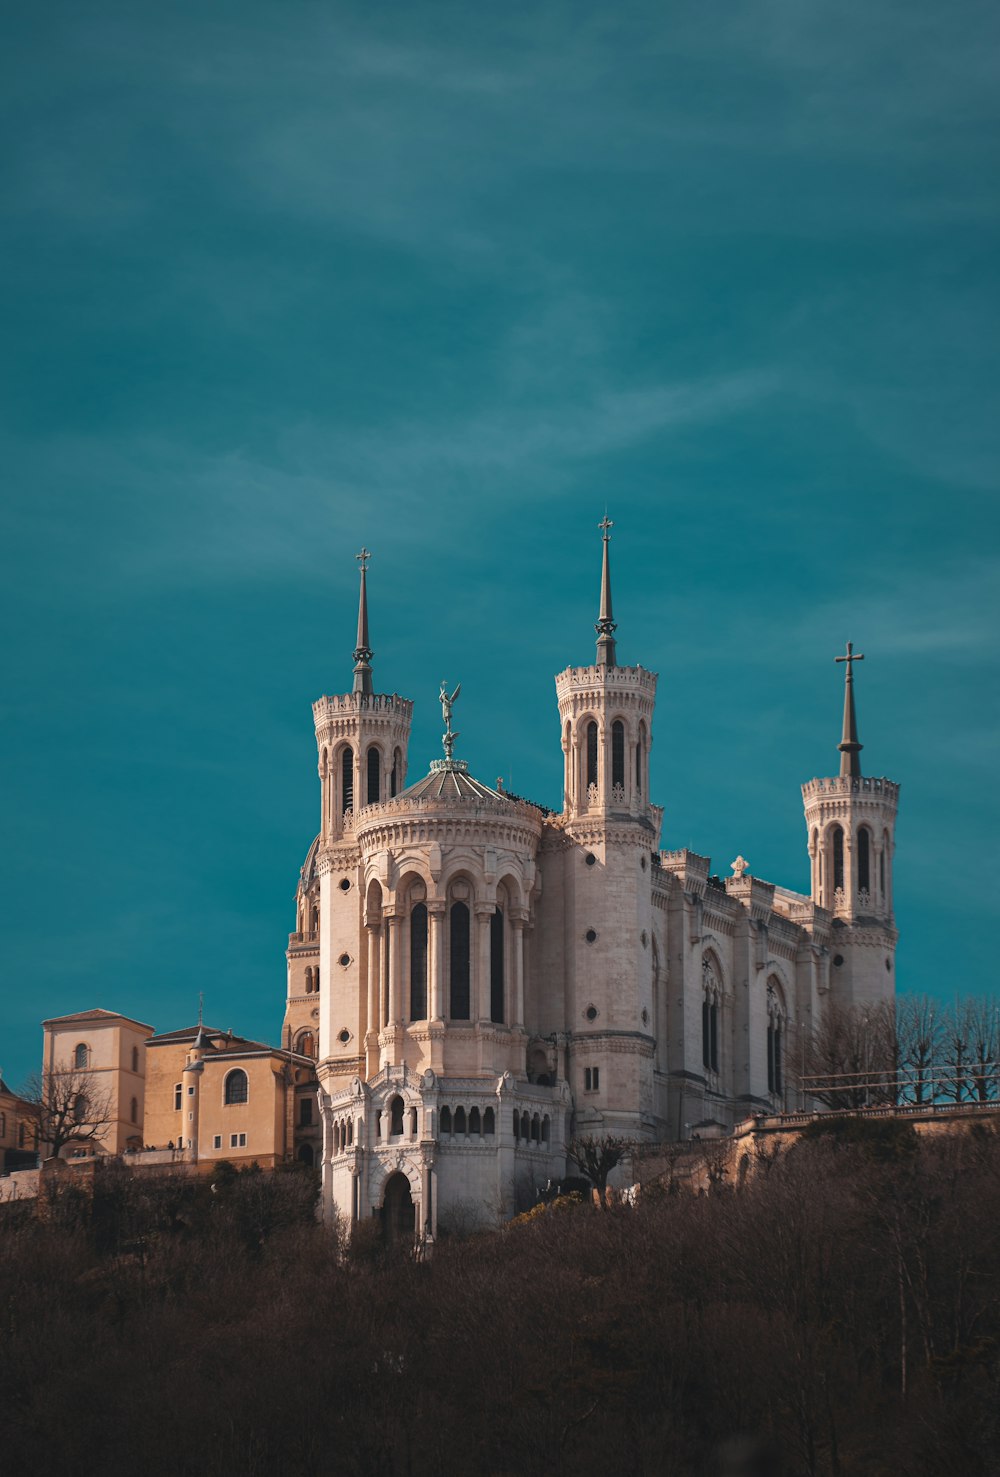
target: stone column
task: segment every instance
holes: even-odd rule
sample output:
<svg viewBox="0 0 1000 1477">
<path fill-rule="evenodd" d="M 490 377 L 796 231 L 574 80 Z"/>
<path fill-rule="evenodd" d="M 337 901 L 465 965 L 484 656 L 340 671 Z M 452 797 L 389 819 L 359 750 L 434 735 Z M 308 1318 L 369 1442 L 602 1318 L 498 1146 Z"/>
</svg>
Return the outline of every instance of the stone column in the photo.
<svg viewBox="0 0 1000 1477">
<path fill-rule="evenodd" d="M 523 1029 L 524 1022 L 523 961 L 524 931 L 526 915 L 522 913 L 518 914 L 511 910 L 511 968 L 510 975 L 512 991 L 511 1013 L 512 1019 L 511 1024 L 517 1029 Z"/>
<path fill-rule="evenodd" d="M 428 997 L 429 1019 L 440 1023 L 444 1018 L 444 963 L 443 930 L 445 907 L 443 902 L 427 904 L 429 929 L 428 948 Z"/>
<path fill-rule="evenodd" d="M 400 939 L 402 931 L 400 927 L 401 920 L 394 909 L 385 911 L 389 928 L 388 941 L 387 1002 L 387 1025 L 399 1025 L 402 1020 Z"/>
<path fill-rule="evenodd" d="M 491 935 L 492 919 L 495 913 L 495 905 L 488 903 L 476 903 L 475 910 L 477 935 L 474 953 L 474 967 L 473 984 L 475 991 L 472 1018 L 485 1024 L 491 1021 Z"/>
<path fill-rule="evenodd" d="M 377 1033 L 379 1028 L 379 1001 L 381 928 L 380 923 L 366 919 L 365 925 L 367 938 L 368 964 L 367 1034 Z"/>
</svg>

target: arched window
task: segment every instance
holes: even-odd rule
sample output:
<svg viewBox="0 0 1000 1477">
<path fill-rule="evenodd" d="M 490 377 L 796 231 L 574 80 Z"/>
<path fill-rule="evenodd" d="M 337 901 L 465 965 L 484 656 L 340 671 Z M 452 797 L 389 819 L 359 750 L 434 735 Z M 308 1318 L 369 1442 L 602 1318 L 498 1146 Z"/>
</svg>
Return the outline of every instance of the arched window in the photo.
<svg viewBox="0 0 1000 1477">
<path fill-rule="evenodd" d="M 442 1135 L 451 1135 L 452 1131 L 452 1117 L 450 1107 L 446 1106 L 441 1108 L 440 1115 L 440 1131 Z"/>
<path fill-rule="evenodd" d="M 422 903 L 416 903 L 411 911 L 410 924 L 410 1018 L 414 1021 L 427 1019 L 427 933 L 428 923 L 426 906 Z"/>
<path fill-rule="evenodd" d="M 130 1103 L 130 1122 L 134 1124 L 138 1123 L 138 1102 L 137 1098 L 133 1096 Z"/>
<path fill-rule="evenodd" d="M 635 766 L 636 770 L 636 794 L 641 796 L 643 789 L 643 775 L 645 764 L 647 741 L 647 732 L 645 722 L 639 722 L 639 740 L 636 746 Z"/>
<path fill-rule="evenodd" d="M 75 1047 L 74 1054 L 74 1068 L 78 1070 L 88 1069 L 90 1065 L 90 1047 L 84 1043 L 80 1043 Z"/>
<path fill-rule="evenodd" d="M 345 812 L 353 809 L 353 768 L 354 760 L 353 751 L 349 746 L 342 751 L 341 760 L 342 802 L 341 810 Z"/>
<path fill-rule="evenodd" d="M 380 782 L 381 756 L 377 747 L 373 745 L 368 749 L 367 760 L 367 804 L 377 804 L 380 800 Z"/>
<path fill-rule="evenodd" d="M 883 840 L 883 846 L 879 856 L 880 886 L 880 892 L 884 902 L 885 897 L 885 862 L 886 850 L 888 843 L 888 838 L 886 835 Z"/>
<path fill-rule="evenodd" d="M 784 1011 L 780 988 L 776 979 L 768 981 L 767 992 L 768 1026 L 767 1035 L 767 1071 L 768 1093 L 775 1096 L 781 1096 L 783 1092 L 783 1055 Z"/>
<path fill-rule="evenodd" d="M 530 1133 L 531 1141 L 537 1143 L 540 1141 L 540 1117 L 537 1113 L 532 1116 L 530 1127 Z"/>
<path fill-rule="evenodd" d="M 310 1057 L 315 1058 L 316 1054 L 315 1036 L 311 1030 L 306 1030 L 300 1033 L 296 1041 L 295 1049 L 299 1054 Z"/>
<path fill-rule="evenodd" d="M 479 1107 L 472 1107 L 469 1112 L 468 1121 L 468 1131 L 470 1135 L 481 1136 L 481 1117 Z"/>
<path fill-rule="evenodd" d="M 616 720 L 612 726 L 612 785 L 624 789 L 625 779 L 625 730 L 624 723 L 620 720 Z"/>
<path fill-rule="evenodd" d="M 465 903 L 454 902 L 450 911 L 450 1016 L 452 1020 L 468 1020 L 470 1016 L 470 912 Z"/>
<path fill-rule="evenodd" d="M 490 982 L 491 1022 L 503 1024 L 504 1020 L 504 915 L 501 908 L 497 907 L 490 921 Z"/>
<path fill-rule="evenodd" d="M 550 1119 L 548 1115 L 545 1115 L 542 1120 L 541 1133 L 542 1142 L 546 1144 L 550 1143 Z"/>
<path fill-rule="evenodd" d="M 834 891 L 844 889 L 844 834 L 842 828 L 838 825 L 833 828 L 831 836 L 833 882 Z"/>
<path fill-rule="evenodd" d="M 596 721 L 591 720 L 586 726 L 586 759 L 587 787 L 596 786 L 598 781 L 598 729 Z"/>
<path fill-rule="evenodd" d="M 861 827 L 857 833 L 858 849 L 858 891 L 870 894 L 871 890 L 871 836 L 869 830 L 865 827 Z"/>
<path fill-rule="evenodd" d="M 228 1074 L 225 1080 L 224 1099 L 225 1105 L 234 1105 L 248 1103 L 248 1078 L 246 1072 L 241 1069 L 235 1069 Z"/>
<path fill-rule="evenodd" d="M 400 749 L 398 747 L 394 750 L 390 781 L 390 796 L 395 797 L 398 791 L 402 769 L 402 758 Z"/>
<path fill-rule="evenodd" d="M 138 1047 L 134 1046 L 133 1045 L 131 1054 L 132 1064 L 132 1072 L 137 1074 L 139 1070 L 139 1054 Z"/>
<path fill-rule="evenodd" d="M 457 1136 L 465 1136 L 466 1132 L 466 1116 L 464 1107 L 460 1106 L 455 1109 L 454 1118 L 454 1134 Z"/>
<path fill-rule="evenodd" d="M 721 989 L 714 969 L 710 960 L 705 958 L 702 965 L 703 977 L 702 1027 L 703 1065 L 706 1070 L 716 1074 L 719 1072 L 720 1005 Z"/>
<path fill-rule="evenodd" d="M 411 1107 L 408 1112 L 409 1124 L 409 1134 L 411 1138 L 416 1138 L 418 1126 L 418 1115 L 416 1107 Z"/>
<path fill-rule="evenodd" d="M 495 1115 L 493 1107 L 487 1107 L 483 1116 L 483 1132 L 484 1136 L 494 1136 L 495 1132 Z"/>
<path fill-rule="evenodd" d="M 397 1095 L 392 1098 L 389 1106 L 390 1118 L 390 1136 L 402 1135 L 403 1131 L 404 1102 L 401 1096 Z"/>
<path fill-rule="evenodd" d="M 75 1122 L 80 1124 L 85 1122 L 89 1109 L 89 1104 L 87 1096 L 84 1092 L 78 1092 L 73 1100 L 72 1111 L 72 1116 Z"/>
<path fill-rule="evenodd" d="M 515 1140 L 519 1140 L 520 1136 L 520 1117 L 516 1109 L 513 1113 L 513 1128 Z"/>
</svg>

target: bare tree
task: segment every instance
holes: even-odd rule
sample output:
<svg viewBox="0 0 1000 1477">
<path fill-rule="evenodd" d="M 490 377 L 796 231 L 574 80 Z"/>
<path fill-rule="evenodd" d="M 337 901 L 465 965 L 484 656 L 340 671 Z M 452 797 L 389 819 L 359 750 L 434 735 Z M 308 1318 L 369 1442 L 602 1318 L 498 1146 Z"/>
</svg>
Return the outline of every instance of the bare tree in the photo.
<svg viewBox="0 0 1000 1477">
<path fill-rule="evenodd" d="M 627 1138 L 609 1135 L 598 1137 L 584 1137 L 573 1140 L 567 1147 L 567 1156 L 591 1182 L 597 1191 L 601 1207 L 606 1208 L 607 1199 L 606 1195 L 608 1178 L 616 1166 L 634 1151 L 633 1141 Z"/>
<path fill-rule="evenodd" d="M 895 1021 L 901 1095 L 905 1101 L 920 1106 L 932 1102 L 935 1096 L 935 1066 L 939 1063 L 946 1030 L 946 1024 L 939 1004 L 926 996 L 900 996 L 895 1003 Z"/>
<path fill-rule="evenodd" d="M 956 1035 L 961 1034 L 965 1053 L 963 1074 L 969 1086 L 970 1095 L 974 1101 L 982 1103 L 996 1100 L 1000 1087 L 1000 1006 L 995 998 L 970 998 L 956 1003 L 956 1015 L 960 1024 Z"/>
<path fill-rule="evenodd" d="M 847 1110 L 896 1101 L 899 1072 L 899 1051 L 894 1009 L 891 1003 L 862 1008 L 846 1008 L 834 1005 L 827 1010 L 819 1027 L 806 1037 L 798 1076 L 800 1088 L 805 1095 L 833 1109 Z"/>
<path fill-rule="evenodd" d="M 104 1130 L 114 1119 L 112 1093 L 100 1086 L 92 1073 L 86 1069 L 57 1065 L 52 1070 L 31 1074 L 20 1093 L 27 1105 L 27 1117 L 33 1124 L 39 1151 L 58 1158 L 65 1145 L 72 1143 L 95 1143 L 101 1139 Z"/>
</svg>

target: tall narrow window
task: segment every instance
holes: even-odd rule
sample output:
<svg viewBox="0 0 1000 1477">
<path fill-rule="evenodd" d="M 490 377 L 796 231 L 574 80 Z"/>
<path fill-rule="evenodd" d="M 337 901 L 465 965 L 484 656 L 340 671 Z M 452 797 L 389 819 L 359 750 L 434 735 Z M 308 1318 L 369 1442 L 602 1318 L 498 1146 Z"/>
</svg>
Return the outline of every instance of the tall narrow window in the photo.
<svg viewBox="0 0 1000 1477">
<path fill-rule="evenodd" d="M 394 750 L 390 781 L 390 791 L 391 797 L 395 797 L 398 791 L 400 781 L 401 769 L 401 753 L 398 747 Z"/>
<path fill-rule="evenodd" d="M 713 1001 L 710 1006 L 710 1062 L 711 1070 L 717 1073 L 719 1069 L 718 1021 L 719 1011 L 717 1002 Z"/>
<path fill-rule="evenodd" d="M 833 885 L 835 890 L 842 890 L 844 886 L 844 834 L 840 825 L 833 828 L 832 837 L 833 869 Z"/>
<path fill-rule="evenodd" d="M 354 801 L 353 792 L 353 750 L 348 747 L 343 750 L 341 762 L 342 796 L 342 811 L 352 810 Z"/>
<path fill-rule="evenodd" d="M 885 894 L 885 852 L 884 847 L 879 856 L 880 888 L 880 892 L 884 901 Z"/>
<path fill-rule="evenodd" d="M 858 832 L 858 890 L 870 893 L 871 885 L 870 877 L 871 873 L 871 853 L 870 834 L 866 827 L 861 827 Z"/>
<path fill-rule="evenodd" d="M 414 1021 L 427 1019 L 427 909 L 423 903 L 418 903 L 412 909 L 410 923 L 410 1018 Z"/>
<path fill-rule="evenodd" d="M 612 726 L 612 785 L 624 788 L 625 780 L 625 729 L 622 720 L 616 720 Z"/>
<path fill-rule="evenodd" d="M 702 1004 L 702 1034 L 703 1056 L 703 1066 L 707 1069 L 711 1069 L 711 1041 L 710 1008 L 709 1000 L 705 997 Z"/>
<path fill-rule="evenodd" d="M 450 1017 L 454 1020 L 466 1020 L 470 1018 L 470 916 L 468 907 L 463 902 L 454 902 L 451 908 L 450 917 Z"/>
<path fill-rule="evenodd" d="M 380 774 L 381 758 L 379 750 L 374 745 L 369 748 L 367 756 L 367 804 L 377 804 L 380 800 Z"/>
<path fill-rule="evenodd" d="M 504 1023 L 504 914 L 498 907 L 491 918 L 490 943 L 490 976 L 491 1022 Z"/>
<path fill-rule="evenodd" d="M 586 730 L 586 752 L 587 786 L 596 786 L 598 781 L 598 729 L 596 721 L 589 721 Z"/>
<path fill-rule="evenodd" d="M 642 746 L 640 742 L 635 748 L 635 789 L 637 796 L 642 794 Z"/>
<path fill-rule="evenodd" d="M 224 1101 L 226 1105 L 245 1104 L 248 1100 L 248 1081 L 247 1074 L 241 1069 L 235 1069 L 229 1073 L 225 1080 Z"/>
<path fill-rule="evenodd" d="M 80 1070 L 89 1068 L 90 1064 L 90 1051 L 88 1045 L 81 1043 L 76 1046 L 74 1053 L 74 1068 Z"/>
<path fill-rule="evenodd" d="M 130 1104 L 130 1121 L 135 1125 L 138 1121 L 138 1099 L 132 1096 Z"/>
<path fill-rule="evenodd" d="M 404 1105 L 402 1098 L 397 1095 L 390 1101 L 390 1135 L 402 1135 L 403 1131 Z"/>
<path fill-rule="evenodd" d="M 782 1091 L 782 1065 L 781 1061 L 782 1041 L 782 1028 L 780 1016 L 772 1016 L 769 1022 L 767 1040 L 768 1093 L 780 1095 Z"/>
<path fill-rule="evenodd" d="M 176 1083 L 174 1089 L 174 1109 L 179 1111 L 182 1107 L 183 1095 L 183 1088 L 181 1083 Z"/>
<path fill-rule="evenodd" d="M 137 1046 L 133 1046 L 131 1054 L 132 1064 L 132 1072 L 138 1075 L 139 1069 L 139 1054 Z"/>
</svg>

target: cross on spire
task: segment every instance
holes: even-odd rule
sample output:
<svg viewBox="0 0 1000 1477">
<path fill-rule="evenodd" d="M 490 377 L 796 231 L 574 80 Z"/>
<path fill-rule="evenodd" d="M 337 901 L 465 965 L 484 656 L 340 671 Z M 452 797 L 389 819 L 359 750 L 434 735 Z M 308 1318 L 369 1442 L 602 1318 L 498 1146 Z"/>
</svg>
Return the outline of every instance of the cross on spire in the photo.
<svg viewBox="0 0 1000 1477">
<path fill-rule="evenodd" d="M 612 616 L 612 606 L 610 576 L 609 545 L 613 524 L 606 512 L 598 527 L 602 531 L 603 549 L 601 592 L 599 618 L 595 626 L 598 638 L 597 643 L 597 662 L 599 666 L 614 667 L 616 663 L 616 645 L 614 637 L 616 626 Z"/>
<path fill-rule="evenodd" d="M 358 694 L 371 695 L 373 691 L 371 668 L 372 651 L 369 638 L 366 575 L 367 566 L 372 556 L 363 544 L 362 550 L 355 557 L 360 566 L 360 590 L 356 648 L 353 653 L 354 667 L 354 678 L 353 691 Z"/>
<path fill-rule="evenodd" d="M 835 658 L 836 663 L 845 663 L 845 696 L 842 740 L 838 747 L 841 754 L 840 777 L 861 777 L 859 754 L 863 746 L 859 743 L 853 689 L 853 662 L 866 659 L 863 654 L 854 654 L 853 643 L 849 640 L 846 645 L 846 654 Z"/>
</svg>

